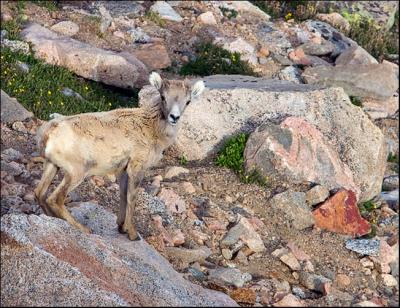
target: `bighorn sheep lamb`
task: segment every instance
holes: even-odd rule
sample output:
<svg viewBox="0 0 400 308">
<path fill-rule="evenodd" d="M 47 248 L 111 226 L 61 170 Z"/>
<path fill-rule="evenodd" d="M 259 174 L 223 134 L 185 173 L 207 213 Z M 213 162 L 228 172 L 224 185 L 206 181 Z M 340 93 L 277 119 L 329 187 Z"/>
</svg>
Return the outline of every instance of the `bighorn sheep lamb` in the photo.
<svg viewBox="0 0 400 308">
<path fill-rule="evenodd" d="M 162 157 L 162 152 L 176 140 L 178 121 L 191 100 L 199 96 L 204 89 L 204 81 L 198 81 L 191 87 L 189 81 L 171 80 L 162 80 L 159 74 L 153 72 L 149 78 L 150 83 L 159 91 L 161 99 L 154 104 L 138 108 L 118 109 L 107 112 L 86 113 L 70 116 L 55 115 L 53 119 L 43 125 L 38 131 L 37 140 L 40 153 L 44 160 L 44 171 L 40 182 L 35 190 L 37 200 L 45 214 L 61 218 L 83 231 L 89 234 L 89 229 L 75 220 L 64 205 L 66 195 L 79 185 L 87 176 L 113 174 L 119 177 L 120 189 L 120 211 L 117 219 L 118 229 L 121 233 L 127 233 L 130 240 L 138 239 L 139 237 L 132 221 L 137 190 L 146 169 L 156 164 Z M 64 178 L 57 188 L 45 199 L 46 193 L 59 167 L 64 171 Z"/>
</svg>

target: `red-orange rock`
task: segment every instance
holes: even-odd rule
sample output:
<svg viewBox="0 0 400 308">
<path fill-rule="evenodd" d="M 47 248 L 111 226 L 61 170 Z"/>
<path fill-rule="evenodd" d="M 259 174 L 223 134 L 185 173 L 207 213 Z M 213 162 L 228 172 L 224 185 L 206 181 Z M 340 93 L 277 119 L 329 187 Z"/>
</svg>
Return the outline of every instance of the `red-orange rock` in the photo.
<svg viewBox="0 0 400 308">
<path fill-rule="evenodd" d="M 254 290 L 253 289 L 245 288 L 240 288 L 233 291 L 229 294 L 232 299 L 239 303 L 254 304 L 256 300 L 256 294 Z"/>
<path fill-rule="evenodd" d="M 357 205 L 355 193 L 349 190 L 342 189 L 324 203 L 317 209 L 313 211 L 313 213 L 315 220 L 315 226 L 333 232 L 355 236 L 360 236 L 369 233 L 371 228 L 369 223 L 361 217 Z"/>
</svg>

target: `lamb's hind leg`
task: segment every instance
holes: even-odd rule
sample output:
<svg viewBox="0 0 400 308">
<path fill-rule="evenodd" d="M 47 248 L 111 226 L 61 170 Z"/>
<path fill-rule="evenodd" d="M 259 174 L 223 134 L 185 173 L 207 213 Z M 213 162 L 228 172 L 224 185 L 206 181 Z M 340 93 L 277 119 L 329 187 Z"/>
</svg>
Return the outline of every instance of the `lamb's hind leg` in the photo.
<svg viewBox="0 0 400 308">
<path fill-rule="evenodd" d="M 117 220 L 118 230 L 120 233 L 125 233 L 123 229 L 123 226 L 125 221 L 127 202 L 128 181 L 128 174 L 125 172 L 123 172 L 119 179 L 120 193 L 120 209 L 119 211 Z"/>
<path fill-rule="evenodd" d="M 57 167 L 54 164 L 47 160 L 45 160 L 44 164 L 42 177 L 39 183 L 34 192 L 36 197 L 37 201 L 41 207 L 44 213 L 49 216 L 54 216 L 54 213 L 52 212 L 50 207 L 46 204 L 46 200 L 45 199 L 46 193 L 52 181 L 55 176 L 57 171 Z"/>
<path fill-rule="evenodd" d="M 73 226 L 77 228 L 86 233 L 90 233 L 90 229 L 76 221 L 74 217 L 70 213 L 67 209 L 64 204 L 65 199 L 68 193 L 81 183 L 85 175 L 76 174 L 72 175 L 66 172 L 64 177 L 62 181 L 56 189 L 50 196 L 47 201 L 52 211 L 57 217 L 65 220 Z"/>
</svg>

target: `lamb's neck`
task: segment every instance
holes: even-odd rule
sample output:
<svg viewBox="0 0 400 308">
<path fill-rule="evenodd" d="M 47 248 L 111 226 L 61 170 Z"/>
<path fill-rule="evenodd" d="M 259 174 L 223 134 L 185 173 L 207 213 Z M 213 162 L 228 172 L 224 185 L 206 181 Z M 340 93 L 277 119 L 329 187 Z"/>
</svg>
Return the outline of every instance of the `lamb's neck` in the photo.
<svg viewBox="0 0 400 308">
<path fill-rule="evenodd" d="M 166 120 L 160 106 L 157 104 L 152 106 L 148 106 L 147 114 L 149 114 L 152 120 L 152 124 L 155 134 L 154 133 L 155 140 L 158 146 L 163 150 L 173 144 L 176 139 L 178 129 L 177 125 L 173 126 Z"/>
<path fill-rule="evenodd" d="M 160 117 L 159 120 L 156 125 L 157 127 L 156 132 L 157 130 L 157 142 L 162 148 L 163 146 L 163 150 L 171 145 L 175 142 L 177 135 L 178 128 L 176 124 L 175 126 L 172 125 L 162 117 Z"/>
</svg>

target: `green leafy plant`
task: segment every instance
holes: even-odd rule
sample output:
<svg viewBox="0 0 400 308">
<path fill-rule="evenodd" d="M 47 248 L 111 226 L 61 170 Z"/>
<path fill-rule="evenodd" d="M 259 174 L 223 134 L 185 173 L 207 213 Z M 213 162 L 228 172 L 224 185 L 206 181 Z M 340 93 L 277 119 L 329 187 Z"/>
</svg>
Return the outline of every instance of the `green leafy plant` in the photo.
<svg viewBox="0 0 400 308">
<path fill-rule="evenodd" d="M 399 42 L 398 33 L 392 29 L 390 32 L 384 27 L 379 26 L 373 19 L 356 13 L 351 14 L 346 11 L 342 11 L 341 13 L 344 18 L 350 22 L 350 29 L 347 34 L 351 39 L 355 41 L 377 59 L 382 60 L 387 54 L 398 53 L 400 48 L 398 46 Z"/>
<path fill-rule="evenodd" d="M 231 169 L 240 174 L 244 173 L 243 165 L 244 161 L 243 155 L 246 143 L 248 138 L 248 134 L 240 133 L 240 134 L 227 140 L 222 149 L 218 155 L 216 159 L 216 165 L 221 166 L 227 167 Z"/>
<path fill-rule="evenodd" d="M 362 103 L 359 97 L 355 96 L 349 96 L 351 103 L 356 106 L 361 107 L 362 107 Z"/>
<path fill-rule="evenodd" d="M 123 95 L 110 89 L 110 88 L 99 83 L 81 78 L 64 68 L 47 64 L 40 60 L 35 59 L 31 54 L 27 55 L 17 52 L 13 52 L 7 48 L 1 48 L 1 71 L 0 75 L 1 85 L 1 89 L 11 96 L 16 98 L 24 107 L 31 111 L 38 117 L 42 119 L 48 119 L 51 113 L 59 113 L 64 115 L 68 115 L 86 112 L 106 111 L 120 107 L 132 107 L 137 105 L 137 91 L 132 91 Z M 63 94 L 64 88 L 68 88 L 81 95 L 81 99 L 75 95 L 67 96 Z M 18 61 L 25 63 L 30 67 L 28 72 L 24 72 L 16 66 Z"/>
<path fill-rule="evenodd" d="M 245 75 L 258 76 L 247 62 L 242 60 L 240 54 L 236 52 L 232 53 L 224 49 L 209 42 L 199 44 L 196 48 L 197 56 L 195 60 L 190 61 L 182 66 L 180 70 L 180 75 L 195 75 L 204 76 L 218 74 L 240 74 Z"/>
<path fill-rule="evenodd" d="M 151 21 L 157 25 L 161 27 L 164 27 L 166 23 L 165 22 L 162 18 L 159 13 L 150 10 L 145 14 L 145 18 Z"/>
<path fill-rule="evenodd" d="M 254 168 L 250 172 L 246 173 L 244 167 L 244 151 L 249 135 L 245 133 L 241 133 L 227 140 L 223 147 L 217 156 L 215 161 L 216 165 L 222 167 L 226 167 L 233 170 L 240 178 L 243 182 L 248 183 L 257 183 L 263 186 L 267 185 L 267 178 L 261 174 L 258 170 Z"/>
<path fill-rule="evenodd" d="M 182 155 L 179 159 L 179 161 L 180 165 L 184 165 L 183 166 L 187 165 L 188 162 L 186 157 L 184 156 L 186 155 Z"/>
<path fill-rule="evenodd" d="M 229 19 L 236 18 L 238 14 L 238 12 L 236 10 L 227 8 L 222 6 L 219 7 L 219 8 L 224 16 L 228 18 Z"/>
<path fill-rule="evenodd" d="M 399 159 L 397 154 L 390 152 L 387 158 L 387 162 L 394 163 L 399 163 Z"/>
<path fill-rule="evenodd" d="M 364 238 L 372 238 L 376 235 L 377 227 L 376 225 L 378 220 L 379 213 L 380 212 L 376 210 L 380 207 L 372 200 L 368 200 L 358 205 L 359 210 L 362 217 L 370 222 L 371 227 L 371 231 L 367 234 L 362 237 Z"/>
</svg>

